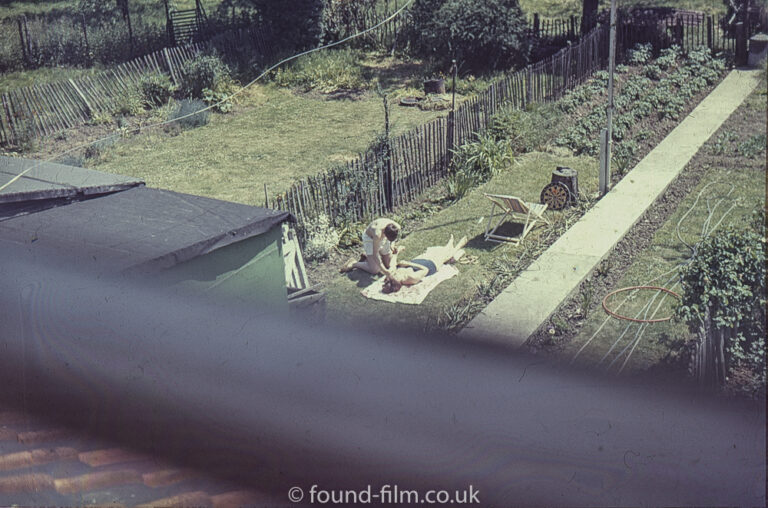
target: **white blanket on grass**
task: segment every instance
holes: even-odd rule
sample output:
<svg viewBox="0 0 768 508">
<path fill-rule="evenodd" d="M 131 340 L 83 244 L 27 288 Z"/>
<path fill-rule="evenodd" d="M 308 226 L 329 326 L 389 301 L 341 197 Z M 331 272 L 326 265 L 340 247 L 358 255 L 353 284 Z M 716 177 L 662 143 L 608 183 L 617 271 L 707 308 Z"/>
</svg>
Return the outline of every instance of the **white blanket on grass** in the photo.
<svg viewBox="0 0 768 508">
<path fill-rule="evenodd" d="M 382 290 L 386 277 L 382 277 L 360 292 L 366 297 L 372 299 L 395 303 L 414 304 L 421 304 L 429 293 L 441 282 L 451 278 L 458 274 L 458 270 L 454 267 L 450 265 L 443 265 L 437 272 L 424 278 L 421 282 L 410 286 L 404 286 L 397 292 L 386 294 L 382 292 Z"/>
</svg>

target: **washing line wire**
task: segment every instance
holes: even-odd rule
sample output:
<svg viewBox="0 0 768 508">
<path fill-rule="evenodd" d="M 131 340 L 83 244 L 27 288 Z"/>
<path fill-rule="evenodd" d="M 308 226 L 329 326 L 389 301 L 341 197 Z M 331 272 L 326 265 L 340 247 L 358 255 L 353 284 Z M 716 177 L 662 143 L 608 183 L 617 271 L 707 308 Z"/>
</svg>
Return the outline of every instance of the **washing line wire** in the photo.
<svg viewBox="0 0 768 508">
<path fill-rule="evenodd" d="M 369 28 L 351 35 L 343 39 L 301 52 L 284 59 L 266 69 L 254 79 L 238 90 L 217 102 L 195 111 L 176 118 L 129 130 L 130 131 L 138 131 L 144 129 L 150 129 L 170 124 L 215 108 L 239 95 L 252 86 L 269 73 L 281 65 L 305 55 L 340 45 L 348 41 L 362 36 L 379 28 L 402 14 L 404 10 L 412 4 L 415 0 L 408 0 L 405 4 L 379 23 Z M 73 152 L 122 135 L 121 131 L 113 133 L 93 141 L 81 144 L 64 151 L 50 158 L 39 161 L 12 178 L 0 187 L 0 191 L 2 191 L 17 181 L 29 172 L 44 164 L 52 162 L 58 158 Z"/>
</svg>

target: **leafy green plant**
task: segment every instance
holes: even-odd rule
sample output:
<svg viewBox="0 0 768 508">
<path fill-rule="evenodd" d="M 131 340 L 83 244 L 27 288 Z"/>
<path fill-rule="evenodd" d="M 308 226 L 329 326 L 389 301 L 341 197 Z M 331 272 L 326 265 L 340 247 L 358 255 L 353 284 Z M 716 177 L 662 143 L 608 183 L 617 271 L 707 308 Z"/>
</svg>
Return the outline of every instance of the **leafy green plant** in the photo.
<svg viewBox="0 0 768 508">
<path fill-rule="evenodd" d="M 648 43 L 646 44 L 637 44 L 633 49 L 628 52 L 627 60 L 629 64 L 634 65 L 642 65 L 646 63 L 651 59 L 652 55 L 652 45 Z"/>
<path fill-rule="evenodd" d="M 710 154 L 715 155 L 723 155 L 728 152 L 731 146 L 738 138 L 738 137 L 734 132 L 730 131 L 725 131 L 718 135 L 715 141 L 709 146 L 709 150 Z"/>
<path fill-rule="evenodd" d="M 612 159 L 618 172 L 623 175 L 632 164 L 638 148 L 636 143 L 632 140 L 627 140 L 614 145 L 613 155 Z"/>
<path fill-rule="evenodd" d="M 305 258 L 309 261 L 326 259 L 332 250 L 339 244 L 340 236 L 339 232 L 334 229 L 329 218 L 326 214 L 320 214 L 313 219 L 305 221 L 303 225 L 303 236 L 305 240 L 303 249 Z"/>
<path fill-rule="evenodd" d="M 680 47 L 676 45 L 673 45 L 669 48 L 665 48 L 660 51 L 659 56 L 655 61 L 655 65 L 661 69 L 666 70 L 676 65 L 681 56 L 682 52 Z"/>
<path fill-rule="evenodd" d="M 174 121 L 183 128 L 196 128 L 208 124 L 209 120 L 210 112 L 207 108 L 206 104 L 200 100 L 194 99 L 184 99 L 179 102 L 167 120 Z"/>
<path fill-rule="evenodd" d="M 361 55 L 358 51 L 350 49 L 328 50 L 308 54 L 295 60 L 286 68 L 280 68 L 273 74 L 273 79 L 279 86 L 290 87 L 299 87 L 306 91 L 315 90 L 325 93 L 330 93 L 340 90 L 347 90 L 364 88 L 366 84 L 360 63 Z"/>
<path fill-rule="evenodd" d="M 712 236 L 698 244 L 690 263 L 679 270 L 683 289 L 682 303 L 677 310 L 677 315 L 688 324 L 691 331 L 698 331 L 703 322 L 717 330 L 728 330 L 730 338 L 725 346 L 726 362 L 729 373 L 736 368 L 748 369 L 761 383 L 765 383 L 766 287 L 765 242 L 764 237 L 751 230 L 730 229 Z"/>
<path fill-rule="evenodd" d="M 411 8 L 412 22 L 408 28 L 408 38 L 413 52 L 418 56 L 429 59 L 446 69 L 450 66 L 452 59 L 456 59 L 466 70 L 481 71 L 506 68 L 526 63 L 531 50 L 526 35 L 527 26 L 524 15 L 517 0 L 416 0 Z"/>
<path fill-rule="evenodd" d="M 766 150 L 766 133 L 761 133 L 752 136 L 737 146 L 737 153 L 743 157 L 752 158 L 758 154 Z"/>
<path fill-rule="evenodd" d="M 453 200 L 457 200 L 461 199 L 480 183 L 480 179 L 474 174 L 461 171 L 457 171 L 450 174 L 444 181 L 445 189 L 448 199 Z"/>
<path fill-rule="evenodd" d="M 658 65 L 655 64 L 644 67 L 643 72 L 646 77 L 655 81 L 658 81 L 663 75 L 661 67 Z"/>
<path fill-rule="evenodd" d="M 185 98 L 194 98 L 198 99 L 202 98 L 204 89 L 215 90 L 217 85 L 223 80 L 228 79 L 230 75 L 229 69 L 219 56 L 212 54 L 206 55 L 199 55 L 185 62 L 181 70 L 182 79 L 179 88 L 180 95 Z"/>
<path fill-rule="evenodd" d="M 455 150 L 451 162 L 454 172 L 462 172 L 469 175 L 476 175 L 479 181 L 483 182 L 502 171 L 513 159 L 511 149 L 508 141 L 495 139 L 492 135 L 486 133 L 480 135 L 476 141 L 465 144 Z"/>
<path fill-rule="evenodd" d="M 93 111 L 90 119 L 88 123 L 91 125 L 99 125 L 108 124 L 113 121 L 113 117 L 110 113 L 101 111 Z"/>
<path fill-rule="evenodd" d="M 114 115 L 131 116 L 137 115 L 143 112 L 145 104 L 143 95 L 139 88 L 135 86 L 133 86 L 119 92 L 114 99 L 114 104 L 112 112 Z"/>
<path fill-rule="evenodd" d="M 148 107 L 156 107 L 164 105 L 170 100 L 176 90 L 176 86 L 171 81 L 167 75 L 155 72 L 156 73 L 145 74 L 140 78 L 138 86 L 144 101 Z"/>
<path fill-rule="evenodd" d="M 509 147 L 514 154 L 526 153 L 541 148 L 549 139 L 550 133 L 557 119 L 554 109 L 547 105 L 536 105 L 532 109 L 524 111 L 510 108 L 501 110 L 492 117 L 488 132 L 491 137 L 498 141 L 506 141 Z"/>
</svg>

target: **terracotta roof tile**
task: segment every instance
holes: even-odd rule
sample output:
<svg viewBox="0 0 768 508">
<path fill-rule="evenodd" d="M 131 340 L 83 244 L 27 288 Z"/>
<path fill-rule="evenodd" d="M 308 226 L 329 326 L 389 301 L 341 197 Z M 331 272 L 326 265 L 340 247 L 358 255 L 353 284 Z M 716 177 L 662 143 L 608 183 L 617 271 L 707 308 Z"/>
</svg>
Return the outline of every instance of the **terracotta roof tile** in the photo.
<svg viewBox="0 0 768 508">
<path fill-rule="evenodd" d="M 153 488 L 175 484 L 195 477 L 199 475 L 193 471 L 184 469 L 165 469 L 143 474 L 142 476 L 145 485 Z"/>
<path fill-rule="evenodd" d="M 56 491 L 62 494 L 69 494 L 78 492 L 82 492 L 120 485 L 142 482 L 141 475 L 133 469 L 127 470 L 103 471 L 90 473 L 70 478 L 62 478 L 54 480 L 54 486 Z"/>
<path fill-rule="evenodd" d="M 75 433 L 67 429 L 57 428 L 56 429 L 52 429 L 33 431 L 22 432 L 18 433 L 17 438 L 20 443 L 27 444 L 32 444 L 55 441 L 72 437 Z"/>
<path fill-rule="evenodd" d="M 155 500 L 148 503 L 137 506 L 136 508 L 149 508 L 172 507 L 188 507 L 192 506 L 196 507 L 205 506 L 211 506 L 212 502 L 210 497 L 205 491 L 196 491 L 194 492 L 188 492 L 165 498 Z"/>
<path fill-rule="evenodd" d="M 77 451 L 72 448 L 63 448 L 45 449 L 40 449 L 0 455 L 0 471 L 3 471 L 33 467 L 39 465 L 57 461 L 76 460 L 77 456 Z"/>
<path fill-rule="evenodd" d="M 47 474 L 33 473 L 28 474 L 9 476 L 0 478 L 0 493 L 5 494 L 28 493 L 35 493 L 53 489 L 54 481 L 52 476 Z"/>
<path fill-rule="evenodd" d="M 261 493 L 245 490 L 238 491 L 227 492 L 210 497 L 214 508 L 224 508 L 250 506 L 260 506 L 273 500 Z"/>
<path fill-rule="evenodd" d="M 92 467 L 96 467 L 117 464 L 147 460 L 147 456 L 121 448 L 112 448 L 110 449 L 104 449 L 80 453 L 79 458 L 80 461 Z"/>
</svg>

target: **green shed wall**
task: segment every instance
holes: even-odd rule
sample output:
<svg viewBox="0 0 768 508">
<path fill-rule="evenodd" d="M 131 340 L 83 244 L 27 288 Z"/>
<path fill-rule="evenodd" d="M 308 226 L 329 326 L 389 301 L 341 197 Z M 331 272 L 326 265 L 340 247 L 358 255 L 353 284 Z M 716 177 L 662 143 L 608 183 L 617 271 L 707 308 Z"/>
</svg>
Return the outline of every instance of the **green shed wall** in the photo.
<svg viewBox="0 0 768 508">
<path fill-rule="evenodd" d="M 263 234 L 216 250 L 205 255 L 175 266 L 164 272 L 163 283 L 183 287 L 199 293 L 205 292 L 216 297 L 232 298 L 238 301 L 256 305 L 261 309 L 272 311 L 288 310 L 283 254 L 282 249 L 282 232 L 279 226 Z"/>
</svg>

